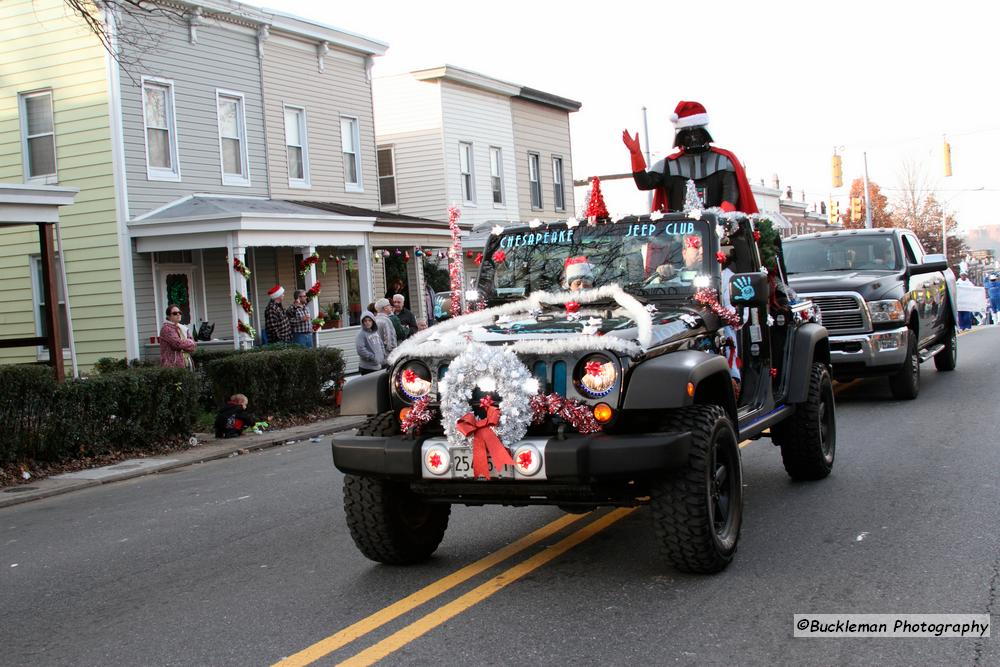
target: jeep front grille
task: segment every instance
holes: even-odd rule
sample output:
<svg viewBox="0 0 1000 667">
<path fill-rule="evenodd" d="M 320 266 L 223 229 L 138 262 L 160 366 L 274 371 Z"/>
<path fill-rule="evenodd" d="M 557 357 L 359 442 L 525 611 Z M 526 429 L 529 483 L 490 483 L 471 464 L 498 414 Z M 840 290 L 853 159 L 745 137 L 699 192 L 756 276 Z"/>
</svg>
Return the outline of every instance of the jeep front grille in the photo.
<svg viewBox="0 0 1000 667">
<path fill-rule="evenodd" d="M 812 300 L 820 310 L 823 324 L 831 334 L 848 334 L 863 333 L 871 330 L 868 312 L 863 300 L 859 294 L 851 292 L 842 293 L 807 293 L 800 296 Z"/>
</svg>

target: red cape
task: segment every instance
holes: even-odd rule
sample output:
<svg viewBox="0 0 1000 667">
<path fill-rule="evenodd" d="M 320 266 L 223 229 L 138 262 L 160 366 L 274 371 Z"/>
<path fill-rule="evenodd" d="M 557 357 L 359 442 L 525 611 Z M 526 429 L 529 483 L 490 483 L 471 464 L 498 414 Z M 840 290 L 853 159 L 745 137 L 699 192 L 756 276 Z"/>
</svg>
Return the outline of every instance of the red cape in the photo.
<svg viewBox="0 0 1000 667">
<path fill-rule="evenodd" d="M 728 158 L 733 166 L 738 185 L 739 203 L 737 210 L 750 214 L 759 212 L 750 186 L 741 163 L 732 152 L 710 145 L 709 150 Z M 666 210 L 667 202 L 665 196 L 665 189 L 657 188 L 654 192 L 652 211 Z M 668 160 L 673 160 L 684 154 L 685 150 L 681 149 L 665 158 Z"/>
</svg>

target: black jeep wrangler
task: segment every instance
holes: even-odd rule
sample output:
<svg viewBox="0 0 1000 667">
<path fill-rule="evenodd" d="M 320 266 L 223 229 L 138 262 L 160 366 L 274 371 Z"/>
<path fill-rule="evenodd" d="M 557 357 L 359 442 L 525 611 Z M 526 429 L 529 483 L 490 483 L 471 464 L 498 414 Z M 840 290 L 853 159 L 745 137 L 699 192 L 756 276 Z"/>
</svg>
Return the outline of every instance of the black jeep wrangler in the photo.
<svg viewBox="0 0 1000 667">
<path fill-rule="evenodd" d="M 478 281 L 478 310 L 421 331 L 390 354 L 390 369 L 351 380 L 345 389 L 341 413 L 371 416 L 355 433 L 333 437 L 333 463 L 345 473 L 344 502 L 350 532 L 362 554 L 381 563 L 406 564 L 429 558 L 444 536 L 452 504 L 555 505 L 575 513 L 603 506 L 648 505 L 664 557 L 679 570 L 704 573 L 722 571 L 734 557 L 742 523 L 743 499 L 740 441 L 767 435 L 779 446 L 786 471 L 793 479 L 818 480 L 830 473 L 835 453 L 835 411 L 827 333 L 810 302 L 796 302 L 762 267 L 755 226 L 770 223 L 743 215 L 700 212 L 644 215 L 593 226 L 574 221 L 495 228 L 487 243 Z M 576 292 L 565 289 L 570 268 L 578 273 L 584 264 L 593 286 Z"/>
</svg>

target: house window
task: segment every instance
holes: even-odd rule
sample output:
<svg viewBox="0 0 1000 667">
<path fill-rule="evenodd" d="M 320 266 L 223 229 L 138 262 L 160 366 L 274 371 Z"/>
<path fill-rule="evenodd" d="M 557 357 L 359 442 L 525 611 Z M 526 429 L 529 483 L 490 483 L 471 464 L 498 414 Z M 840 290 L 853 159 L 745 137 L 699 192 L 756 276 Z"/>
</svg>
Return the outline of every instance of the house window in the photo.
<svg viewBox="0 0 1000 667">
<path fill-rule="evenodd" d="M 345 179 L 346 191 L 355 192 L 363 191 L 359 148 L 360 144 L 358 118 L 346 117 L 341 117 L 342 148 L 344 159 Z"/>
<path fill-rule="evenodd" d="M 397 202 L 396 184 L 394 162 L 394 148 L 391 146 L 380 146 L 377 150 L 377 157 L 380 197 L 382 206 L 395 206 Z"/>
<path fill-rule="evenodd" d="M 535 153 L 529 153 L 528 159 L 529 165 L 529 181 L 531 200 L 531 209 L 542 209 L 542 195 L 539 171 L 539 164 L 540 162 L 539 155 Z"/>
<path fill-rule="evenodd" d="M 474 204 L 476 200 L 475 195 L 473 166 L 474 162 L 473 157 L 473 147 L 471 143 L 460 142 L 460 173 L 463 201 Z"/>
<path fill-rule="evenodd" d="M 503 182 L 502 175 L 503 165 L 501 148 L 497 147 L 490 147 L 491 182 L 493 201 L 494 204 L 503 204 Z"/>
<path fill-rule="evenodd" d="M 244 99 L 241 94 L 217 91 L 218 121 L 219 127 L 223 185 L 250 186 L 246 140 Z"/>
<path fill-rule="evenodd" d="M 173 82 L 156 79 L 146 79 L 142 79 L 147 169 L 147 179 L 152 180 L 180 181 L 180 176 L 174 108 Z"/>
<path fill-rule="evenodd" d="M 289 187 L 296 188 L 310 188 L 310 183 L 305 110 L 302 108 L 285 106 L 284 111 L 286 143 L 289 179 Z"/>
<path fill-rule="evenodd" d="M 22 137 L 22 153 L 24 157 L 24 177 L 26 182 L 33 181 L 47 183 L 57 183 L 57 176 L 52 97 L 52 91 L 40 91 L 19 95 L 19 101 Z"/>
<path fill-rule="evenodd" d="M 555 210 L 560 211 L 565 211 L 565 200 L 563 184 L 563 161 L 561 157 L 553 157 L 552 163 L 553 169 L 553 186 Z"/>
<path fill-rule="evenodd" d="M 35 336 L 47 337 L 48 331 L 46 324 L 47 306 L 43 286 L 40 256 L 34 255 L 30 259 L 34 297 Z M 60 326 L 60 339 L 63 344 L 64 351 L 68 350 L 69 331 L 66 313 L 61 268 L 57 254 L 53 261 L 55 269 L 51 278 L 55 281 L 58 298 L 58 319 Z M 45 345 L 38 347 L 40 359 L 48 359 L 49 350 Z"/>
</svg>

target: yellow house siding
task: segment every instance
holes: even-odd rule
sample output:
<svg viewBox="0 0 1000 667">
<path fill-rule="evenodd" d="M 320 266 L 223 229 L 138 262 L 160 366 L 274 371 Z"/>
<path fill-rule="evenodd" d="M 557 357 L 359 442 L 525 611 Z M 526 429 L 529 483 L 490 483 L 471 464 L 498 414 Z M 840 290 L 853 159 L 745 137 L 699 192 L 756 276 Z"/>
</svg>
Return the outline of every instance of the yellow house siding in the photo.
<svg viewBox="0 0 1000 667">
<path fill-rule="evenodd" d="M 125 356 L 125 338 L 112 157 L 105 53 L 98 41 L 66 7 L 62 0 L 5 0 L 0 3 L 0 182 L 22 182 L 24 178 L 18 93 L 51 88 L 59 185 L 80 188 L 74 204 L 60 210 L 70 306 L 79 364 L 85 370 L 102 356 Z M 31 257 L 39 253 L 37 227 L 19 227 L 0 232 L 0 278 L 10 294 L 0 304 L 0 335 L 6 337 L 35 335 L 35 307 L 30 267 Z M 31 362 L 37 359 L 36 348 L 0 349 L 0 363 Z"/>
</svg>

